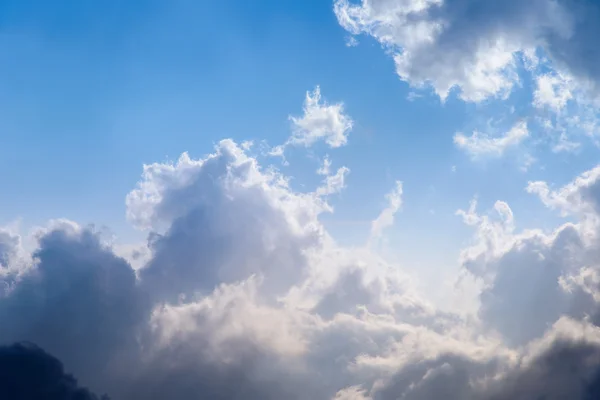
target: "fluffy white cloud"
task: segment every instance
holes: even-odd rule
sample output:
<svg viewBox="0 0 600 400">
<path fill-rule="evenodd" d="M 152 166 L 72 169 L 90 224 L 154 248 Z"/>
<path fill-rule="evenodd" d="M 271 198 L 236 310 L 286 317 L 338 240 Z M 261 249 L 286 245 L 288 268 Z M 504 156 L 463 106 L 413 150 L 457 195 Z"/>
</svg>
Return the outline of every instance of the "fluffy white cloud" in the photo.
<svg viewBox="0 0 600 400">
<path fill-rule="evenodd" d="M 565 71 L 595 91 L 599 77 L 595 65 L 600 53 L 594 50 L 593 43 L 599 32 L 597 21 L 600 10 L 594 2 L 565 0 L 504 1 L 500 2 L 479 0 L 456 1 L 452 0 L 364 0 L 354 3 L 347 0 L 335 0 L 334 9 L 339 23 L 353 35 L 368 34 L 392 52 L 400 79 L 418 87 L 429 83 L 441 98 L 445 99 L 453 88 L 457 88 L 459 96 L 466 101 L 479 101 L 491 97 L 505 97 L 520 80 L 518 74 L 518 63 L 523 54 L 526 68 L 536 59 L 530 56 L 537 47 L 543 49 L 558 69 Z M 547 75 L 539 81 L 538 103 L 558 107 L 569 98 L 568 92 Z"/>
<path fill-rule="evenodd" d="M 454 139 L 455 145 L 469 154 L 473 157 L 492 156 L 500 156 L 509 148 L 519 144 L 528 137 L 529 133 L 526 121 L 521 121 L 516 124 L 507 132 L 503 135 L 498 137 L 494 137 L 475 131 L 470 137 L 460 133 L 455 134 Z"/>
<path fill-rule="evenodd" d="M 307 92 L 305 98 L 302 117 L 290 116 L 289 118 L 292 124 L 292 134 L 286 142 L 273 148 L 269 153 L 274 156 L 283 156 L 286 146 L 298 146 L 309 147 L 320 141 L 324 141 L 329 147 L 334 148 L 340 147 L 347 144 L 348 136 L 353 127 L 354 123 L 351 117 L 344 113 L 344 107 L 342 103 L 329 104 L 322 99 L 320 87 L 318 85 L 313 92 Z"/>
<path fill-rule="evenodd" d="M 570 78 L 560 74 L 553 74 L 547 73 L 536 76 L 536 88 L 534 92 L 534 99 L 533 103 L 535 106 L 540 108 L 547 107 L 556 112 L 562 110 L 573 97 L 572 90 L 570 86 Z"/>
</svg>

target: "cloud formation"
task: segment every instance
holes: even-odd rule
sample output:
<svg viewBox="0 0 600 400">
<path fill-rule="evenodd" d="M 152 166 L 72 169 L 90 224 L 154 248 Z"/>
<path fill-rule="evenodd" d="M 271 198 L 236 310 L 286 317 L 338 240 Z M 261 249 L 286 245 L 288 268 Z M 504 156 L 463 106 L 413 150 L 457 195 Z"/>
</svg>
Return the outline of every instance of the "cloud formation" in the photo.
<svg viewBox="0 0 600 400">
<path fill-rule="evenodd" d="M 369 35 L 386 47 L 393 56 L 399 78 L 416 87 L 430 85 L 443 101 L 455 88 L 459 97 L 466 101 L 478 102 L 491 97 L 505 98 L 520 81 L 519 72 L 523 56 L 540 49 L 546 53 L 557 69 L 570 74 L 589 88 L 596 91 L 599 75 L 595 66 L 600 54 L 592 45 L 600 30 L 597 23 L 600 10 L 595 2 L 583 0 L 486 1 L 482 0 L 365 0 L 354 2 L 347 0 L 335 0 L 334 10 L 340 24 L 352 35 Z M 549 98 L 548 84 L 555 85 L 551 82 L 543 82 L 539 98 L 540 105 Z"/>
<path fill-rule="evenodd" d="M 318 85 L 312 92 L 306 92 L 302 116 L 289 116 L 292 126 L 292 134 L 284 144 L 275 147 L 270 151 L 270 155 L 283 156 L 286 147 L 291 146 L 298 146 L 309 147 L 320 141 L 324 141 L 329 148 L 337 148 L 347 144 L 348 136 L 354 125 L 352 118 L 345 113 L 343 103 L 329 104 L 322 99 L 321 90 Z"/>
<path fill-rule="evenodd" d="M 417 290 L 410 275 L 368 246 L 347 247 L 339 245 L 320 221 L 323 214 L 333 212 L 329 197 L 347 185 L 345 167 L 332 174 L 330 161 L 325 161 L 320 173 L 325 181 L 313 191 L 294 191 L 286 175 L 249 154 L 248 147 L 227 138 L 216 145 L 213 153 L 197 160 L 184 153 L 176 162 L 145 165 L 138 185 L 126 196 L 127 219 L 147 233 L 144 262 L 135 268 L 96 228 L 56 219 L 34 233 L 36 248 L 28 255 L 15 233 L 0 234 L 2 269 L 0 300 L 0 344 L 31 341 L 64 362 L 64 368 L 97 393 L 107 393 L 114 399 L 169 399 L 173 398 L 386 400 L 391 399 L 466 399 L 593 398 L 599 389 L 600 339 L 598 304 L 598 208 L 597 174 L 592 170 L 557 192 L 549 189 L 550 184 L 539 182 L 528 185 L 549 206 L 568 211 L 576 220 L 549 231 L 515 229 L 515 217 L 507 202 L 497 201 L 491 214 L 479 213 L 476 202 L 459 214 L 475 231 L 472 245 L 462 251 L 460 260 L 465 272 L 480 283 L 476 316 L 436 308 Z M 381 238 L 401 208 L 403 189 L 398 181 L 380 214 L 374 216 L 371 235 Z M 53 376 L 80 391 L 55 360 Z M 28 349 L 17 345 L 0 351 L 19 351 L 26 361 Z M 32 350 L 38 358 L 50 358 L 38 349 Z M 0 389 L 8 380 L 0 374 Z"/>
<path fill-rule="evenodd" d="M 455 145 L 466 152 L 474 158 L 488 156 L 496 157 L 501 155 L 509 148 L 519 144 L 528 137 L 529 133 L 526 121 L 520 121 L 513 126 L 510 130 L 503 135 L 498 137 L 491 137 L 476 131 L 470 136 L 466 136 L 461 133 L 455 134 L 454 139 Z"/>
</svg>

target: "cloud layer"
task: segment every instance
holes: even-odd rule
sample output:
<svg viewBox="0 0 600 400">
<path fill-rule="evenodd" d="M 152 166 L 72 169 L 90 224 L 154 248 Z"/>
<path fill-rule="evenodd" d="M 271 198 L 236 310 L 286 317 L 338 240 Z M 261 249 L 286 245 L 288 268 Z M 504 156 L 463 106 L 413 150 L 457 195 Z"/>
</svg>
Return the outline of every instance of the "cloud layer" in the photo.
<svg viewBox="0 0 600 400">
<path fill-rule="evenodd" d="M 599 387 L 600 329 L 594 323 L 598 308 L 597 235 L 597 174 L 591 171 L 554 193 L 543 182 L 530 183 L 529 191 L 538 193 L 545 204 L 575 213 L 581 222 L 566 224 L 549 233 L 538 231 L 515 232 L 513 213 L 505 202 L 496 203 L 494 214 L 478 214 L 475 202 L 469 210 L 458 212 L 476 230 L 472 245 L 460 256 L 466 272 L 482 282 L 478 315 L 470 317 L 436 309 L 415 290 L 408 275 L 367 247 L 351 248 L 338 246 L 318 218 L 333 209 L 327 202 L 335 190 L 292 191 L 286 176 L 272 168 L 264 168 L 243 147 L 230 140 L 222 140 L 212 154 L 196 160 L 184 153 L 176 163 L 146 165 L 139 185 L 127 195 L 128 219 L 148 233 L 149 260 L 137 270 L 119 256 L 99 231 L 60 219 L 35 232 L 38 247 L 27 257 L 16 234 L 3 233 L 3 293 L 0 299 L 1 343 L 32 341 L 58 358 L 86 386 L 117 399 L 215 398 L 232 399 L 424 399 L 435 398 L 466 399 L 593 398 Z M 387 197 L 389 205 L 373 218 L 373 235 L 382 236 L 401 206 L 402 187 L 399 181 Z"/>
</svg>

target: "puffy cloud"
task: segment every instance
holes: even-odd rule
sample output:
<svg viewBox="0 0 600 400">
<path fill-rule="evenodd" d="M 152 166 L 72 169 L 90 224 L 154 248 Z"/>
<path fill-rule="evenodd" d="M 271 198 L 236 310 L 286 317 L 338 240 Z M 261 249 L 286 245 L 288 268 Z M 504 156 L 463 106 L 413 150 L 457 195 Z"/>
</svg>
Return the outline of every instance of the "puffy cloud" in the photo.
<svg viewBox="0 0 600 400">
<path fill-rule="evenodd" d="M 507 132 L 503 135 L 498 137 L 491 137 L 476 131 L 470 136 L 466 136 L 461 133 L 457 133 L 454 137 L 454 142 L 457 147 L 463 150 L 475 158 L 486 156 L 501 156 L 507 149 L 518 145 L 528 137 L 529 133 L 526 121 L 521 121 L 516 124 Z"/>
<path fill-rule="evenodd" d="M 476 232 L 473 245 L 462 252 L 461 262 L 469 273 L 481 282 L 479 315 L 466 316 L 438 310 L 417 291 L 410 276 L 369 246 L 349 247 L 339 246 L 320 221 L 321 214 L 332 211 L 327 197 L 345 187 L 345 167 L 332 174 L 330 161 L 325 161 L 321 173 L 325 182 L 310 193 L 292 190 L 288 178 L 272 167 L 264 167 L 248 153 L 248 147 L 226 139 L 217 144 L 213 153 L 197 160 L 184 153 L 176 162 L 146 165 L 139 183 L 126 198 L 128 220 L 149 234 L 145 247 L 116 248 L 96 229 L 60 219 L 35 232 L 37 246 L 30 257 L 14 257 L 20 244 L 16 234 L 1 235 L 3 267 L 20 273 L 0 276 L 11 287 L 0 296 L 0 342 L 33 341 L 58 358 L 86 386 L 117 399 L 219 398 L 226 399 L 343 399 L 366 400 L 448 398 L 452 399 L 529 398 L 544 395 L 549 398 L 579 398 L 597 389 L 595 363 L 600 334 L 592 323 L 598 317 L 597 272 L 595 173 L 589 172 L 557 192 L 544 183 L 532 184 L 546 204 L 570 211 L 581 219 L 548 232 L 537 230 L 516 231 L 513 213 L 506 202 L 495 202 L 494 215 L 478 214 L 475 200 L 468 210 L 457 212 Z M 402 185 L 398 181 L 384 208 L 372 227 L 372 236 L 381 237 L 402 205 Z M 140 254 L 136 267 L 117 254 Z M 563 356 L 569 358 L 567 370 L 558 360 Z"/>
<path fill-rule="evenodd" d="M 78 386 L 76 379 L 69 374 L 65 373 L 61 362 L 33 344 L 25 343 L 20 343 L 7 346 L 0 346 L 0 397 L 4 399 L 32 399 L 65 400 L 77 399 L 86 400 L 98 400 L 98 397 L 86 389 Z M 109 397 L 101 397 L 105 400 Z"/>
<path fill-rule="evenodd" d="M 317 86 L 312 93 L 307 91 L 303 109 L 304 113 L 301 117 L 295 116 L 289 116 L 292 126 L 292 134 L 284 144 L 274 147 L 269 153 L 274 156 L 283 156 L 286 146 L 300 146 L 309 147 L 320 141 L 324 141 L 329 147 L 334 148 L 340 147 L 347 144 L 348 136 L 353 127 L 354 123 L 351 117 L 344 113 L 344 107 L 342 103 L 329 104 L 322 99 L 320 86 Z"/>
<path fill-rule="evenodd" d="M 570 86 L 570 78 L 559 74 L 553 74 L 547 73 L 536 76 L 536 88 L 534 92 L 534 99 L 533 103 L 535 106 L 540 108 L 547 107 L 556 112 L 562 110 L 573 97 L 572 90 Z"/>
<path fill-rule="evenodd" d="M 293 134 L 289 140 L 289 144 L 309 146 L 319 140 L 323 140 L 332 148 L 343 146 L 347 143 L 347 136 L 353 126 L 353 122 L 351 118 L 344 113 L 343 104 L 339 103 L 330 105 L 322 101 L 320 87 L 317 86 L 312 93 L 307 92 L 304 104 L 304 115 L 300 117 L 291 116 L 290 119 L 292 123 Z"/>
<path fill-rule="evenodd" d="M 482 280 L 483 289 L 480 295 L 481 304 L 479 314 L 485 325 L 500 332 L 511 345 L 522 345 L 539 336 L 564 315 L 580 318 L 597 314 L 598 285 L 597 278 L 599 249 L 597 243 L 600 228 L 597 205 L 598 197 L 597 185 L 598 179 L 597 168 L 593 168 L 558 190 L 552 191 L 546 182 L 530 182 L 526 191 L 538 194 L 544 204 L 559 210 L 564 215 L 572 215 L 578 219 L 575 223 L 566 223 L 550 232 L 535 229 L 515 232 L 512 212 L 506 203 L 496 203 L 495 208 L 501 218 L 476 214 L 474 202 L 468 211 L 459 211 L 466 223 L 476 227 L 476 238 L 474 244 L 462 252 L 461 262 L 470 273 Z"/>
<path fill-rule="evenodd" d="M 595 66 L 600 53 L 594 50 L 593 43 L 600 29 L 597 23 L 600 10 L 592 1 L 562 0 L 507 1 L 495 2 L 479 0 L 365 0 L 355 3 L 345 0 L 335 0 L 334 9 L 339 23 L 353 35 L 368 34 L 392 51 L 399 77 L 413 86 L 431 85 L 441 98 L 445 99 L 453 88 L 457 88 L 461 98 L 467 101 L 479 101 L 491 97 L 505 97 L 519 81 L 518 62 L 524 56 L 525 67 L 529 66 L 537 60 L 530 56 L 537 47 L 546 52 L 557 69 L 567 72 L 584 85 L 595 90 L 599 76 Z M 556 82 L 545 76 L 540 83 L 538 97 L 540 104 L 550 102 L 552 106 L 559 106 L 569 97 L 565 90 L 557 90 Z"/>
<path fill-rule="evenodd" d="M 355 35 L 363 33 L 370 35 L 393 51 L 397 72 L 401 79 L 415 86 L 430 84 L 441 98 L 445 99 L 454 87 L 459 88 L 461 98 L 468 101 L 480 101 L 491 96 L 506 96 L 518 81 L 516 53 L 537 45 L 539 40 L 550 32 L 558 37 L 568 35 L 570 26 L 562 7 L 550 0 L 493 2 L 473 0 L 469 1 L 435 0 L 387 0 L 365 1 L 355 5 L 346 0 L 336 0 L 335 11 L 341 25 Z"/>
<path fill-rule="evenodd" d="M 318 244 L 322 233 L 316 217 L 328 207 L 319 194 L 331 194 L 342 186 L 345 169 L 341 169 L 333 179 L 328 179 L 322 193 L 301 194 L 290 191 L 286 180 L 276 172 L 262 171 L 255 159 L 249 157 L 233 141 L 225 140 L 218 145 L 215 153 L 202 160 L 193 160 L 184 154 L 176 164 L 155 164 L 145 167 L 143 179 L 127 198 L 129 218 L 141 226 L 159 229 L 165 225 L 169 226 L 164 232 L 154 230 L 148 241 L 153 254 L 152 260 L 139 272 L 145 283 L 152 287 L 151 291 L 163 299 L 174 300 L 180 295 L 193 295 L 195 291 L 211 292 L 219 283 L 234 283 L 257 273 L 264 278 L 264 285 L 274 290 L 283 290 L 297 280 L 306 268 L 306 249 Z"/>
<path fill-rule="evenodd" d="M 55 355 L 87 385 L 116 399 L 202 397 L 279 399 L 284 398 L 310 399 L 357 395 L 366 397 L 379 377 L 393 373 L 395 366 L 410 361 L 397 359 L 405 347 L 416 360 L 423 351 L 435 356 L 446 335 L 458 335 L 456 341 L 442 348 L 460 348 L 460 334 L 447 333 L 458 323 L 455 317 L 439 313 L 415 294 L 407 277 L 368 249 L 349 249 L 337 246 L 318 220 L 319 215 L 330 210 L 318 189 L 304 194 L 291 190 L 285 177 L 272 169 L 264 169 L 235 142 L 226 140 L 218 144 L 214 153 L 196 161 L 185 154 L 175 163 L 146 165 L 140 184 L 127 196 L 128 218 L 149 233 L 147 263 L 135 270 L 98 231 L 66 221 L 56 221 L 36 233 L 38 244 L 29 267 L 0 302 L 0 341 L 32 340 Z M 361 389 L 348 389 L 361 384 Z"/>
</svg>

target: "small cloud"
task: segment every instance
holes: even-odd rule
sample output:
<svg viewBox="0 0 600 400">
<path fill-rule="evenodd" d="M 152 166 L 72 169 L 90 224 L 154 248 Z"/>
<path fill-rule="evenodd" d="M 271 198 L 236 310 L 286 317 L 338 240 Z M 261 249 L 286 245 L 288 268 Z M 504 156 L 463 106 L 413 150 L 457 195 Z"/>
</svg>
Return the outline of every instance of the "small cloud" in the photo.
<svg viewBox="0 0 600 400">
<path fill-rule="evenodd" d="M 251 149 L 254 144 L 252 140 L 245 140 L 247 141 L 243 141 L 240 146 L 243 150 L 247 151 Z"/>
<path fill-rule="evenodd" d="M 407 100 L 409 101 L 413 101 L 419 98 L 423 97 L 423 95 L 419 93 L 412 91 L 407 95 Z"/>
<path fill-rule="evenodd" d="M 346 41 L 345 43 L 347 47 L 355 47 L 359 45 L 359 41 L 353 36 L 348 36 L 346 37 Z"/>
<path fill-rule="evenodd" d="M 454 137 L 454 142 L 456 146 L 469 154 L 473 157 L 488 156 L 501 156 L 507 148 L 518 145 L 528 137 L 529 133 L 526 121 L 520 121 L 511 128 L 505 135 L 498 137 L 494 137 L 475 131 L 471 136 L 467 136 L 461 133 L 457 133 Z"/>
<path fill-rule="evenodd" d="M 371 239 L 376 239 L 381 237 L 384 230 L 392 225 L 393 225 L 395 215 L 402 205 L 403 186 L 401 181 L 396 181 L 394 189 L 385 196 L 388 202 L 388 206 L 382 210 L 376 219 L 372 221 L 371 228 Z"/>
<path fill-rule="evenodd" d="M 323 161 L 323 162 L 322 166 L 319 167 L 316 172 L 320 175 L 324 175 L 326 176 L 330 174 L 331 161 L 329 157 L 326 155 Z"/>
<path fill-rule="evenodd" d="M 334 148 L 340 147 L 346 145 L 349 134 L 353 127 L 354 122 L 344 111 L 343 103 L 329 104 L 322 99 L 320 87 L 318 85 L 313 92 L 307 92 L 304 104 L 304 114 L 300 117 L 289 116 L 289 118 L 292 123 L 292 134 L 284 144 L 274 147 L 269 154 L 275 156 L 283 156 L 286 146 L 300 146 L 309 147 L 319 141 L 324 141 L 329 147 Z"/>
</svg>

